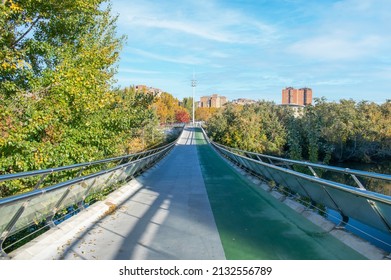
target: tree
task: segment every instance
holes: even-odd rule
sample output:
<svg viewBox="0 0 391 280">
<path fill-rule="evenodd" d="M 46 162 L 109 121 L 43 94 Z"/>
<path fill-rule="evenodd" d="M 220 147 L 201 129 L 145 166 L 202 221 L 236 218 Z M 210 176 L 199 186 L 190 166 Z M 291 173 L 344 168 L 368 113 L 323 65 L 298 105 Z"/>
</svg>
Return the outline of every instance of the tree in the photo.
<svg viewBox="0 0 391 280">
<path fill-rule="evenodd" d="M 278 106 L 271 102 L 261 101 L 256 104 L 247 106 L 228 106 L 210 117 L 206 124 L 208 133 L 213 140 L 229 146 L 236 147 L 247 150 L 270 154 L 284 155 L 291 158 L 300 160 L 304 159 L 313 162 L 322 162 L 327 164 L 331 161 L 351 161 L 368 162 L 386 160 L 391 157 L 391 100 L 381 104 L 365 101 L 357 102 L 353 100 L 341 100 L 337 102 L 329 102 L 324 98 L 314 98 L 315 106 L 305 106 L 302 116 L 296 117 L 290 108 Z"/>
<path fill-rule="evenodd" d="M 230 104 L 209 118 L 207 122 L 207 131 L 214 140 L 223 144 L 242 149 L 256 152 L 277 154 L 281 153 L 285 144 L 286 133 L 278 115 L 279 110 L 275 104 L 270 102 L 259 102 L 258 104 L 245 106 Z"/>
<path fill-rule="evenodd" d="M 218 108 L 210 107 L 197 107 L 195 111 L 195 119 L 198 121 L 208 121 L 218 110 Z"/>
<path fill-rule="evenodd" d="M 175 121 L 175 114 L 178 109 L 179 109 L 179 103 L 178 99 L 174 98 L 171 94 L 164 92 L 157 98 L 154 104 L 154 107 L 161 124 L 170 123 L 176 122 Z"/>
<path fill-rule="evenodd" d="M 57 1 L 53 0 L 43 1 L 36 0 L 24 1 L 15 1 L 9 0 L 0 5 L 0 30 L 2 35 L 0 41 L 0 61 L 4 61 L 0 66 L 0 91 L 7 95 L 27 94 L 32 97 L 39 98 L 46 94 L 60 92 L 66 90 L 70 98 L 76 101 L 83 101 L 86 106 L 91 108 L 90 99 L 84 94 L 92 89 L 101 93 L 107 89 L 107 83 L 112 77 L 114 73 L 112 67 L 118 56 L 121 40 L 115 37 L 115 18 L 110 17 L 110 8 L 101 11 L 100 7 L 105 0 L 71 0 Z"/>
<path fill-rule="evenodd" d="M 181 123 L 188 123 L 190 120 L 190 116 L 188 111 L 184 108 L 180 108 L 176 111 L 175 116 L 176 122 Z"/>
<path fill-rule="evenodd" d="M 190 115 L 192 115 L 193 109 L 193 98 L 191 97 L 184 97 L 182 103 L 182 107 L 186 109 Z"/>
<path fill-rule="evenodd" d="M 116 63 L 123 39 L 116 37 L 116 18 L 110 15 L 110 6 L 102 10 L 102 4 L 107 1 L 87 0 L 42 1 L 38 0 L 20 1 L 4 0 L 0 6 L 0 117 L 0 132 L 2 136 L 0 142 L 0 172 L 5 173 L 39 169 L 93 159 L 120 152 L 120 146 L 107 144 L 112 134 L 104 128 L 104 118 L 120 99 L 117 93 L 111 90 Z"/>
</svg>

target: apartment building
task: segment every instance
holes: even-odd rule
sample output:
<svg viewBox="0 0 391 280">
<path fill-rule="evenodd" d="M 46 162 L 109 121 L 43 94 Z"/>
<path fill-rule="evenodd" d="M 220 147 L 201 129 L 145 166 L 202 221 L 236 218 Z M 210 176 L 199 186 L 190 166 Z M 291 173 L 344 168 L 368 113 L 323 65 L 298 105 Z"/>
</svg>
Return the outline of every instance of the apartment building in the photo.
<svg viewBox="0 0 391 280">
<path fill-rule="evenodd" d="M 218 94 L 214 94 L 210 96 L 204 96 L 200 98 L 199 107 L 215 108 L 219 108 L 223 106 L 223 105 L 227 103 L 227 98 L 224 96 L 219 96 Z"/>
<path fill-rule="evenodd" d="M 282 90 L 282 105 L 287 104 L 302 105 L 304 106 L 313 104 L 312 103 L 312 89 L 308 88 L 304 88 L 296 89 L 292 87 L 288 87 Z"/>
</svg>

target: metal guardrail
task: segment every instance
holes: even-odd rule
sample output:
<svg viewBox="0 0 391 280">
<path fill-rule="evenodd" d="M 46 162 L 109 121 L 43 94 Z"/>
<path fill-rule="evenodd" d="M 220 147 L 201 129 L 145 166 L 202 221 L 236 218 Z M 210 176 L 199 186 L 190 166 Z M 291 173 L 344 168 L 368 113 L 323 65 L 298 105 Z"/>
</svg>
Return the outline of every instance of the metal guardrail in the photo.
<svg viewBox="0 0 391 280">
<path fill-rule="evenodd" d="M 266 161 L 273 165 L 277 165 L 284 166 L 290 170 L 292 165 L 297 165 L 307 167 L 314 177 L 319 177 L 314 168 L 321 169 L 325 171 L 330 171 L 347 175 L 350 175 L 356 184 L 358 188 L 366 190 L 366 188 L 362 182 L 356 176 L 388 181 L 391 182 L 391 175 L 377 173 L 358 170 L 347 168 L 343 168 L 339 167 L 313 163 L 304 161 L 292 160 L 278 157 L 251 152 L 245 151 L 235 148 L 228 147 L 214 142 L 214 145 L 222 147 L 234 152 L 245 156 L 251 158 L 262 161 Z"/>
<path fill-rule="evenodd" d="M 204 130 L 202 129 L 205 137 L 210 144 L 223 156 L 241 167 L 253 173 L 288 189 L 292 192 L 298 194 L 311 200 L 311 204 L 319 203 L 340 213 L 342 220 L 340 226 L 346 225 L 350 218 L 355 219 L 363 223 L 386 232 L 391 233 L 391 196 L 389 196 L 366 190 L 365 188 L 357 178 L 357 176 L 380 179 L 391 183 L 391 176 L 387 175 L 335 167 L 291 160 L 259 154 L 232 148 L 211 141 Z M 351 175 L 358 186 L 358 187 L 348 185 L 324 179 L 318 177 L 313 168 L 328 170 Z M 296 164 L 308 167 L 311 171 L 312 175 L 305 174 L 291 169 L 290 164 Z M 268 162 L 264 162 L 266 158 Z"/>
<path fill-rule="evenodd" d="M 179 137 L 176 140 L 164 146 L 143 152 L 112 158 L 50 169 L 3 175 L 0 176 L 0 182 L 15 180 L 40 176 L 33 190 L 29 192 L 0 199 L 0 255 L 6 255 L 3 249 L 3 245 L 6 238 L 12 235 L 39 223 L 43 223 L 48 226 L 54 226 L 57 222 L 55 218 L 59 211 L 78 204 L 80 210 L 84 209 L 84 202 L 87 197 L 92 194 L 98 193 L 105 189 L 127 180 L 147 169 L 164 157 L 175 145 Z M 62 172 L 67 170 L 76 170 L 77 175 L 72 179 L 42 188 L 38 188 L 47 175 Z M 81 173 L 85 168 L 93 166 L 100 166 L 103 164 L 102 170 L 86 175 L 81 176 Z M 113 164 L 112 168 L 105 168 L 107 164 Z"/>
</svg>

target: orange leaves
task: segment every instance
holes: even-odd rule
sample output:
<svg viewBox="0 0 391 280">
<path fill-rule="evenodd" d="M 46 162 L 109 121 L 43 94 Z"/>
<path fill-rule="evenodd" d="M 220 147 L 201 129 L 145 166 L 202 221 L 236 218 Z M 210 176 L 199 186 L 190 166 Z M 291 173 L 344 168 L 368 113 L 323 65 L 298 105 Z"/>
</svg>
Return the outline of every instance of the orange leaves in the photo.
<svg viewBox="0 0 391 280">
<path fill-rule="evenodd" d="M 175 118 L 176 122 L 181 123 L 188 123 L 190 120 L 190 115 L 186 109 L 184 108 L 178 108 L 176 112 L 175 113 Z"/>
</svg>

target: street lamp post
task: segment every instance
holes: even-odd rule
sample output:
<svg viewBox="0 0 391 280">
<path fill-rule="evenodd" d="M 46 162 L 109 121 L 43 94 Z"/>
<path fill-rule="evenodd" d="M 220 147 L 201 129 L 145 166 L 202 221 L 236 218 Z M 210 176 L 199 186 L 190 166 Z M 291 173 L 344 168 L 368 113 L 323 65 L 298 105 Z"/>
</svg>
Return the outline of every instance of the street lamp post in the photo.
<svg viewBox="0 0 391 280">
<path fill-rule="evenodd" d="M 197 80 L 195 80 L 195 75 L 193 71 L 193 79 L 191 81 L 191 85 L 193 90 L 192 91 L 193 94 L 192 99 L 192 122 L 194 128 L 195 125 L 195 89 L 197 82 Z"/>
</svg>

